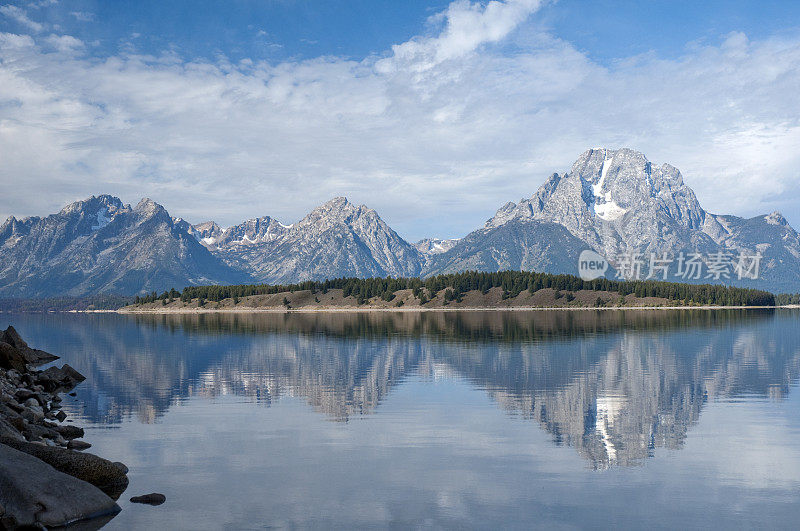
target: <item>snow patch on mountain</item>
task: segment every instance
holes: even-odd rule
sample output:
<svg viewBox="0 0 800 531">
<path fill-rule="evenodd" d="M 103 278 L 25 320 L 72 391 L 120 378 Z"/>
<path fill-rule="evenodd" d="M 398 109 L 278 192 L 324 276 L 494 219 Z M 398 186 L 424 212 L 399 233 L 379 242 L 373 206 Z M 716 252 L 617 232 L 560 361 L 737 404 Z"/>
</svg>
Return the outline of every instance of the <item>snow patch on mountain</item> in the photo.
<svg viewBox="0 0 800 531">
<path fill-rule="evenodd" d="M 613 221 L 622 217 L 628 210 L 623 208 L 610 199 L 610 191 L 605 199 L 606 202 L 600 204 L 596 203 L 594 205 L 594 212 L 596 216 L 607 221 Z"/>
<path fill-rule="evenodd" d="M 599 180 L 593 187 L 594 196 L 598 198 L 602 196 L 602 192 L 605 182 L 608 171 L 613 161 L 613 156 L 610 158 L 604 158 L 602 165 L 601 172 L 601 176 Z"/>
<path fill-rule="evenodd" d="M 426 238 L 415 243 L 414 246 L 418 251 L 425 255 L 432 255 L 444 253 L 453 248 L 460 240 L 460 238 L 450 239 Z"/>
<path fill-rule="evenodd" d="M 604 158 L 601 169 L 600 178 L 597 183 L 592 185 L 592 190 L 594 195 L 594 199 L 592 205 L 592 209 L 595 215 L 600 218 L 607 221 L 614 221 L 622 217 L 628 210 L 623 208 L 613 201 L 611 190 L 603 192 L 609 170 L 614 160 L 613 154 L 609 159 L 604 152 Z"/>
<path fill-rule="evenodd" d="M 104 208 L 103 208 L 97 212 L 96 217 L 96 223 L 92 227 L 93 231 L 99 230 L 105 227 L 112 221 L 112 217 L 110 217 L 110 213 Z"/>
</svg>

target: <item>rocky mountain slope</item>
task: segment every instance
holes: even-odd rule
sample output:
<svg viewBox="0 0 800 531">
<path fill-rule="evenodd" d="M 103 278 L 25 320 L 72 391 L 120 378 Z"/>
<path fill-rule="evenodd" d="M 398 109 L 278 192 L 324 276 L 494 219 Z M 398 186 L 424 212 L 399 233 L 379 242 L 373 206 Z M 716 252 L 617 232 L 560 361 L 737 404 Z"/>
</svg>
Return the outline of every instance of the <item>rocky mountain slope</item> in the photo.
<svg viewBox="0 0 800 531">
<path fill-rule="evenodd" d="M 31 297 L 101 293 L 128 294 L 196 283 L 228 283 L 246 280 L 247 276 L 231 268 L 214 256 L 169 216 L 163 207 L 146 198 L 133 208 L 112 196 L 104 195 L 70 204 L 58 213 L 43 218 L 33 217 L 23 219 L 9 218 L 0 228 L 0 297 Z"/>
<path fill-rule="evenodd" d="M 359 277 L 416 276 L 421 270 L 420 253 L 386 224 L 375 211 L 363 205 L 357 206 L 340 196 L 316 208 L 296 224 L 286 226 L 269 217 L 259 218 L 228 229 L 209 246 L 215 254 L 233 266 L 249 272 L 258 282 L 285 283 L 313 279 L 353 276 Z"/>
<path fill-rule="evenodd" d="M 575 269 L 580 252 L 587 247 L 581 240 L 574 236 L 563 226 L 553 223 L 527 219 L 514 219 L 497 227 L 480 229 L 461 239 L 447 251 L 440 253 L 428 254 L 425 275 L 453 273 L 470 270 L 487 271 L 518 270 L 554 273 L 564 273 Z"/>
<path fill-rule="evenodd" d="M 655 166 L 640 153 L 629 149 L 593 149 L 581 154 L 568 173 L 552 175 L 534 195 L 517 203 L 507 203 L 480 229 L 459 241 L 453 248 L 428 260 L 423 274 L 428 275 L 450 271 L 460 263 L 485 263 L 479 256 L 517 253 L 520 242 L 500 236 L 522 221 L 528 223 L 530 235 L 543 230 L 539 223 L 555 224 L 565 229 L 571 237 L 550 240 L 542 261 L 557 263 L 564 273 L 577 274 L 576 247 L 594 249 L 607 258 L 622 273 L 631 278 L 634 272 L 633 262 L 638 260 L 641 279 L 649 276 L 651 255 L 672 261 L 666 269 L 652 269 L 655 278 L 687 282 L 724 282 L 779 291 L 795 291 L 800 289 L 800 237 L 779 213 L 747 219 L 708 213 L 700 205 L 693 191 L 684 183 L 681 173 L 670 165 Z M 700 263 L 695 270 L 679 269 L 678 259 L 682 252 L 687 260 L 694 254 Z M 724 259 L 726 266 L 718 274 L 709 269 L 711 262 Z M 755 257 L 760 253 L 758 279 L 753 279 Z M 747 273 L 740 280 L 736 267 L 742 258 L 742 272 Z"/>
</svg>

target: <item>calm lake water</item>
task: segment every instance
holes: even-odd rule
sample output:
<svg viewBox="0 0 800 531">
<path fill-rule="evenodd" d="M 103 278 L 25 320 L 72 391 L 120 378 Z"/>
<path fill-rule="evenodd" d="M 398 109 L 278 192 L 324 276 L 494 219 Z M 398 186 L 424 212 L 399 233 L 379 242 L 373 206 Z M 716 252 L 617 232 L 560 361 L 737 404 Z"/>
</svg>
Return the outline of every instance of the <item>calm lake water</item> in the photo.
<svg viewBox="0 0 800 531">
<path fill-rule="evenodd" d="M 86 429 L 94 453 L 129 465 L 131 485 L 120 501 L 123 511 L 107 525 L 107 529 L 261 529 L 273 527 L 596 528 L 797 528 L 800 517 L 800 313 L 793 311 L 736 311 L 463 312 L 453 313 L 148 316 L 96 315 L 0 315 L 0 325 L 13 324 L 31 345 L 57 354 L 88 377 L 64 403 L 67 414 Z M 129 504 L 130 495 L 163 492 L 168 501 L 159 508 Z"/>
</svg>

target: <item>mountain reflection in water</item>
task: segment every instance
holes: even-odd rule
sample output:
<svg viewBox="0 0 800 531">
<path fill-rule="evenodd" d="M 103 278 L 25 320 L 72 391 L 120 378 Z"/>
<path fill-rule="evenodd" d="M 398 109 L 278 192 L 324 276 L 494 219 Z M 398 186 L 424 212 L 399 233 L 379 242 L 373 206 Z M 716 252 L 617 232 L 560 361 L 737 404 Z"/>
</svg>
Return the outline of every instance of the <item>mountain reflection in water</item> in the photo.
<svg viewBox="0 0 800 531">
<path fill-rule="evenodd" d="M 658 448 L 679 449 L 707 401 L 757 395 L 782 400 L 800 370 L 800 329 L 785 322 L 798 319 L 796 312 L 761 310 L 608 311 L 387 313 L 227 314 L 127 316 L 107 315 L 58 315 L 46 320 L 24 319 L 17 328 L 38 347 L 48 349 L 67 348 L 64 359 L 89 377 L 77 390 L 84 418 L 111 425 L 134 413 L 143 422 L 153 422 L 177 401 L 193 396 L 241 395 L 267 405 L 284 396 L 302 397 L 318 412 L 337 422 L 358 415 L 380 414 L 380 405 L 394 386 L 412 374 L 433 378 L 444 376 L 462 378 L 486 392 L 504 411 L 538 422 L 556 442 L 576 449 L 596 469 L 639 464 Z"/>
</svg>

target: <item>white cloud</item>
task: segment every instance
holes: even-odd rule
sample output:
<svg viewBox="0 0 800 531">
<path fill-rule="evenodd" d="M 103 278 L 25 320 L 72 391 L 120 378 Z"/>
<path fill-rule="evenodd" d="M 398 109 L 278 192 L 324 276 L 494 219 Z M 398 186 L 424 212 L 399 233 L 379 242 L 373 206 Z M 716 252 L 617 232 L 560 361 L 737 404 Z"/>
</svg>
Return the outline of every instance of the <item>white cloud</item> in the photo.
<svg viewBox="0 0 800 531">
<path fill-rule="evenodd" d="M 28 5 L 30 7 L 37 9 L 54 5 L 58 4 L 60 0 L 29 0 Z"/>
<path fill-rule="evenodd" d="M 95 20 L 95 16 L 94 13 L 88 12 L 74 11 L 69 14 L 74 17 L 77 21 L 84 22 L 90 22 Z"/>
<path fill-rule="evenodd" d="M 68 35 L 59 35 L 51 34 L 42 41 L 61 52 L 67 52 L 76 50 L 82 48 L 85 44 L 80 40 Z"/>
<path fill-rule="evenodd" d="M 420 37 L 392 47 L 393 56 L 377 65 L 379 71 L 390 72 L 400 68 L 408 68 L 419 71 L 429 70 L 445 61 L 460 58 L 475 51 L 483 44 L 495 43 L 503 39 L 540 6 L 542 0 L 508 0 L 504 2 L 494 0 L 485 5 L 465 0 L 456 0 L 450 4 L 445 11 L 430 18 L 431 23 L 444 22 L 444 27 L 438 35 L 426 38 Z"/>
<path fill-rule="evenodd" d="M 655 163 L 668 162 L 680 168 L 702 202 L 712 212 L 752 215 L 781 208 L 791 221 L 800 222 L 800 212 L 785 192 L 797 189 L 800 128 L 800 39 L 784 37 L 751 42 L 742 34 L 732 34 L 717 46 L 695 46 L 678 59 L 666 60 L 651 54 L 629 58 L 605 68 L 565 42 L 535 29 L 535 2 L 453 3 L 436 21 L 440 31 L 396 46 L 384 56 L 355 61 L 332 57 L 277 64 L 252 61 L 186 61 L 170 52 L 158 57 L 125 54 L 98 60 L 76 41 L 0 34 L 0 181 L 6 188 L 0 200 L 0 216 L 52 213 L 71 200 L 108 191 L 133 202 L 146 195 L 159 200 L 174 214 L 195 221 L 210 217 L 227 224 L 260 215 L 274 215 L 288 224 L 317 204 L 339 194 L 372 206 L 405 237 L 459 236 L 479 226 L 504 202 L 533 194 L 549 173 L 566 170 L 580 153 L 591 146 L 629 146 L 643 151 Z"/>
<path fill-rule="evenodd" d="M 0 14 L 15 21 L 24 26 L 37 33 L 42 31 L 44 29 L 44 25 L 30 19 L 27 14 L 26 10 L 14 5 L 2 5 L 0 8 Z"/>
</svg>

